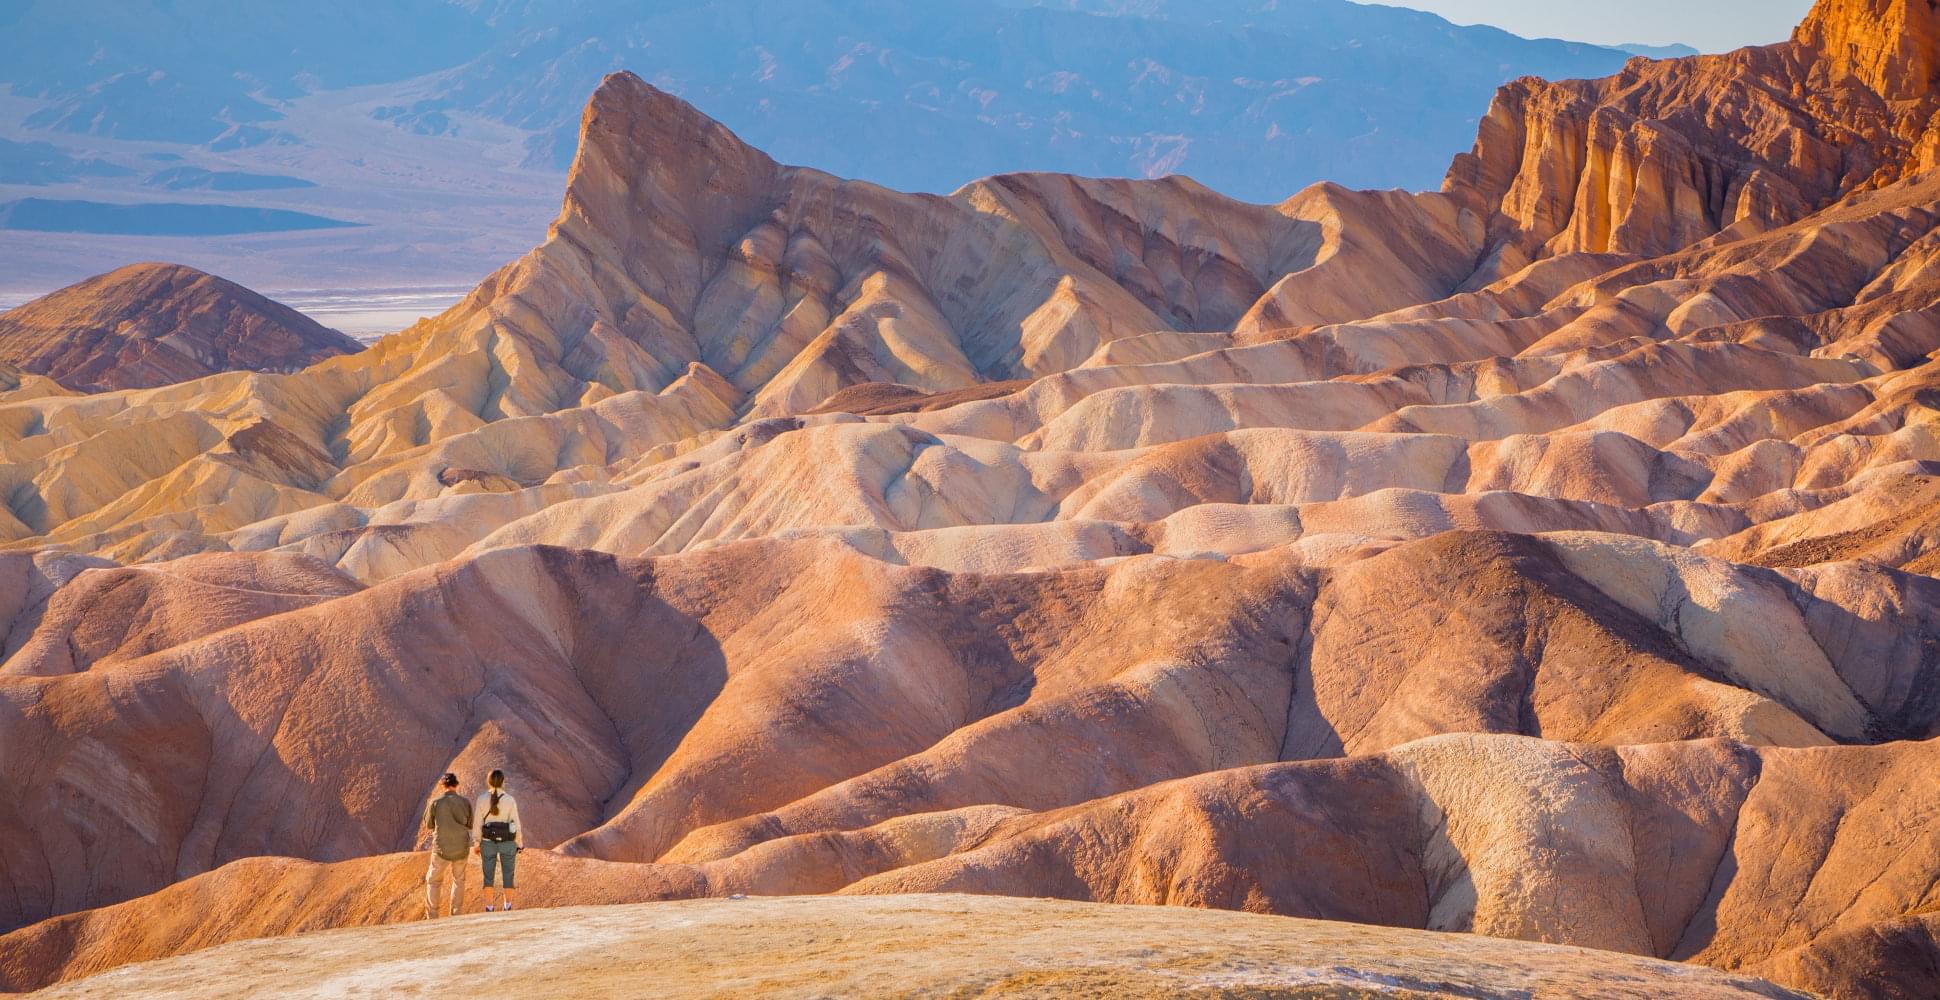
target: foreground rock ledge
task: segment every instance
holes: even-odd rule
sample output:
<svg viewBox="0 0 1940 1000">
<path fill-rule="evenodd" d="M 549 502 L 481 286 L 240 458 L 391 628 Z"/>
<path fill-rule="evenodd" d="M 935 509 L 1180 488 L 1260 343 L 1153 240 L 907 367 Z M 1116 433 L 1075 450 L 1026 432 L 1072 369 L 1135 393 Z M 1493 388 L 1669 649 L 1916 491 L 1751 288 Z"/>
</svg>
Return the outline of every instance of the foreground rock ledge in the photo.
<svg viewBox="0 0 1940 1000">
<path fill-rule="evenodd" d="M 958 895 L 875 898 L 803 897 L 696 901 L 534 910 L 240 942 L 171 959 L 128 966 L 47 990 L 45 997 L 391 996 L 435 984 L 497 979 L 494 994 L 538 1000 L 636 996 L 870 996 L 883 995 L 1368 997 L 1685 998 L 1803 997 L 1759 980 L 1615 953 L 1476 937 L 1227 912 Z"/>
</svg>

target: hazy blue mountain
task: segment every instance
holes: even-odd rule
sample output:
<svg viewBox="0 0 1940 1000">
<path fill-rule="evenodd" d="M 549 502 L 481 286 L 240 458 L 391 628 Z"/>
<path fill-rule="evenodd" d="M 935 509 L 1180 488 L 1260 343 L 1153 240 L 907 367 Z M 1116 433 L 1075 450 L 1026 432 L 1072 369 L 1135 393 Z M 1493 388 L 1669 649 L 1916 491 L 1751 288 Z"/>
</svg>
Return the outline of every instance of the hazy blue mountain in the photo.
<svg viewBox="0 0 1940 1000">
<path fill-rule="evenodd" d="M 6 0 L 0 3 L 0 78 L 16 95 L 54 100 L 26 123 L 33 127 L 133 139 L 195 143 L 210 142 L 240 127 L 277 121 L 278 102 L 317 89 L 394 81 L 464 61 L 492 42 L 492 29 L 468 9 L 440 0 L 327 0 L 238 4 L 221 0 Z"/>
<path fill-rule="evenodd" d="M 78 200 L 26 198 L 0 203 L 0 230 L 170 237 L 234 235 L 353 227 L 360 224 L 294 211 L 232 205 L 169 203 L 117 204 Z"/>
<path fill-rule="evenodd" d="M 201 168 L 184 166 L 165 169 L 151 175 L 143 182 L 146 186 L 175 191 L 199 190 L 236 192 L 298 189 L 318 186 L 314 182 L 301 178 L 284 175 L 254 173 L 239 171 L 214 171 Z"/>
<path fill-rule="evenodd" d="M 1238 198 L 1275 201 L 1318 179 L 1360 186 L 1434 187 L 1453 153 L 1466 147 L 1496 85 L 1520 75 L 1595 76 L 1620 68 L 1626 54 L 1589 45 L 1521 39 L 1493 28 L 1455 26 L 1431 14 L 1331 0 L 946 0 L 918 5 L 886 0 L 717 0 L 677 6 L 591 0 L 500 3 L 489 15 L 503 37 L 489 51 L 444 76 L 437 89 L 398 118 L 408 126 L 477 107 L 536 133 L 531 149 L 556 166 L 570 161 L 579 100 L 604 73 L 625 67 L 686 98 L 779 158 L 908 189 L 947 190 L 984 174 L 1024 169 L 1139 176 L 1181 171 Z"/>
<path fill-rule="evenodd" d="M 1684 58 L 1700 54 L 1699 50 L 1691 46 L 1683 44 L 1655 45 L 1632 43 L 1624 43 L 1613 47 L 1630 54 L 1655 59 L 1673 59 Z"/>
<path fill-rule="evenodd" d="M 189 144 L 217 154 L 279 144 L 328 142 L 287 124 L 286 103 L 305 94 L 373 84 L 392 86 L 399 96 L 372 115 L 417 134 L 454 134 L 475 113 L 527 130 L 530 162 L 556 168 L 570 161 L 578 110 L 602 74 L 625 67 L 688 99 L 779 158 L 905 188 L 943 191 L 987 173 L 1026 169 L 1137 176 L 1182 171 L 1235 196 L 1273 201 L 1323 177 L 1358 186 L 1434 186 L 1452 154 L 1466 146 L 1495 86 L 1518 75 L 1591 76 L 1612 72 L 1626 57 L 1616 50 L 1564 42 L 1525 40 L 1488 27 L 1459 27 L 1424 13 L 1330 0 L 709 0 L 681 3 L 634 0 L 337 0 L 239 5 L 212 0 L 18 0 L 0 5 L 0 79 L 14 94 L 48 101 L 22 124 L 39 131 Z"/>
<path fill-rule="evenodd" d="M 132 176 L 133 170 L 96 159 L 72 157 L 49 142 L 18 142 L 0 138 L 0 184 L 41 185 L 97 178 Z"/>
</svg>

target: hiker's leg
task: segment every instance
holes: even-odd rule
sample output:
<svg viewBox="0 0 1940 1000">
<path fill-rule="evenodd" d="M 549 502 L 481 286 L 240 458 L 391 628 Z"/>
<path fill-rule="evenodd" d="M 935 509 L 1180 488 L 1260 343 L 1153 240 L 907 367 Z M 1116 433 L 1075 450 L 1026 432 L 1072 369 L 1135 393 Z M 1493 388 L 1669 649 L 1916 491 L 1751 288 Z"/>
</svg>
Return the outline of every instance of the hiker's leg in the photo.
<svg viewBox="0 0 1940 1000">
<path fill-rule="evenodd" d="M 440 890 L 440 860 L 434 848 L 429 854 L 430 856 L 425 877 L 425 898 L 426 920 L 439 916 Z"/>
<path fill-rule="evenodd" d="M 512 894 L 516 884 L 515 880 L 516 864 L 518 854 L 517 847 L 511 842 L 505 842 L 502 846 L 501 862 L 503 869 L 502 889 L 500 893 L 500 904 L 502 909 L 510 906 Z"/>
<path fill-rule="evenodd" d="M 483 893 L 487 907 L 493 906 L 493 895 L 495 880 L 495 871 L 498 859 L 494 843 L 487 841 L 480 844 L 479 856 L 481 860 Z"/>
<path fill-rule="evenodd" d="M 451 896 L 451 913 L 455 915 L 462 913 L 465 895 L 466 871 L 468 867 L 464 858 L 449 863 L 452 883 Z"/>
</svg>

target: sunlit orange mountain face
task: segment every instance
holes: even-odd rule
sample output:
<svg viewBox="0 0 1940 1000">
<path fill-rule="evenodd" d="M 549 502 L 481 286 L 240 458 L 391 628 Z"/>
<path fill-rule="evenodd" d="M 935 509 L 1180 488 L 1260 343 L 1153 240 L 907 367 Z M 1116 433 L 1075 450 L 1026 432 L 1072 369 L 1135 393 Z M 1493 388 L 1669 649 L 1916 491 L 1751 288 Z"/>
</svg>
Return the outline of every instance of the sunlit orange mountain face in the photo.
<svg viewBox="0 0 1940 1000">
<path fill-rule="evenodd" d="M 500 959 L 520 995 L 879 994 L 1932 998 L 1940 995 L 1940 138 L 1940 11 L 1926 0 L 1821 0 L 1789 42 L 1717 55 L 1631 60 L 1603 79 L 1509 82 L 1434 193 L 1313 185 L 1272 206 L 1235 200 L 1195 181 L 1004 173 L 933 196 L 783 164 L 640 75 L 612 72 L 586 102 L 562 206 L 542 241 L 442 313 L 364 347 L 244 287 L 182 266 L 129 266 L 0 315 L 0 988 L 98 996 L 371 990 L 420 981 L 411 962 Z M 526 838 L 518 912 L 424 923 L 425 801 L 447 770 L 474 796 L 492 767 L 509 771 Z"/>
</svg>

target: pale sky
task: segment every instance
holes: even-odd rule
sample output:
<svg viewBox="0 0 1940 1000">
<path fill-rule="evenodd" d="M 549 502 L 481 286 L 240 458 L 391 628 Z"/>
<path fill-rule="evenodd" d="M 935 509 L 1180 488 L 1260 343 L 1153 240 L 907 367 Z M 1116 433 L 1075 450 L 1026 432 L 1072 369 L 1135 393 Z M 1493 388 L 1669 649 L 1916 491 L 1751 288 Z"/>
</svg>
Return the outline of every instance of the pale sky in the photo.
<svg viewBox="0 0 1940 1000">
<path fill-rule="evenodd" d="M 1812 6 L 1812 0 L 1377 0 L 1384 4 L 1430 11 L 1458 24 L 1490 24 L 1526 37 L 1556 37 L 1602 44 L 1642 43 L 1655 45 L 1681 42 L 1711 53 L 1784 40 Z"/>
</svg>

